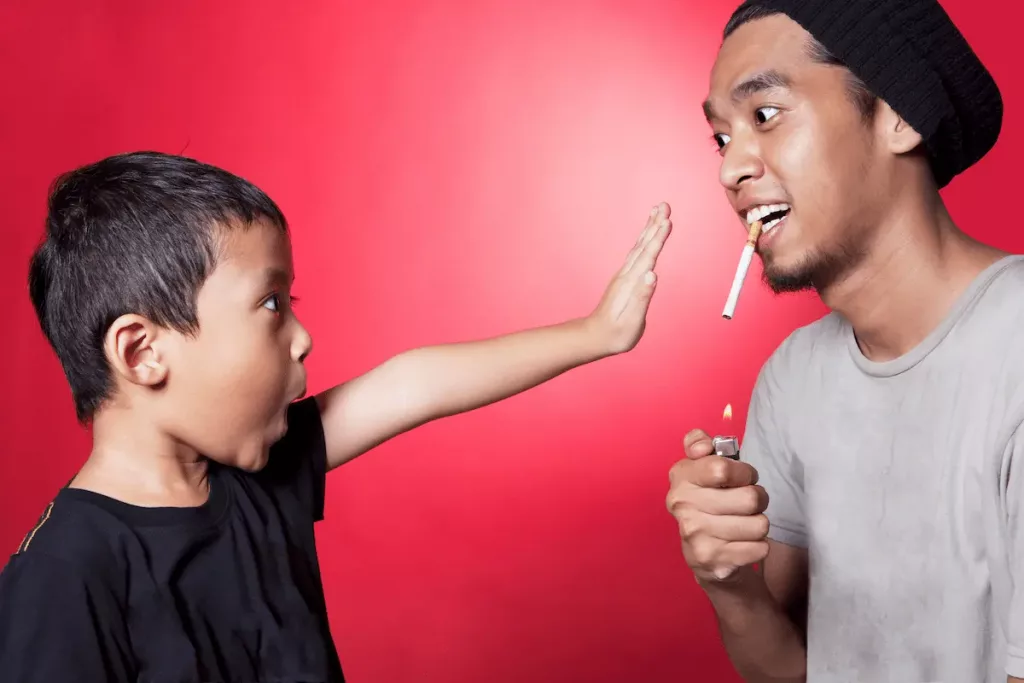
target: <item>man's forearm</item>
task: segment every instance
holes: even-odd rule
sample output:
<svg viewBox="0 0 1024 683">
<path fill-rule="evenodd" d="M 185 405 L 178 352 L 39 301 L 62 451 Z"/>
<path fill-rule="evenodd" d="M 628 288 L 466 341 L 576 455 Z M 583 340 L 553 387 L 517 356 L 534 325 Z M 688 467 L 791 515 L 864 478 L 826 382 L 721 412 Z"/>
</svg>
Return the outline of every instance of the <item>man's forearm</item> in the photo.
<svg viewBox="0 0 1024 683">
<path fill-rule="evenodd" d="M 800 631 L 771 594 L 762 576 L 750 567 L 740 569 L 735 581 L 701 584 L 715 609 L 723 642 L 732 663 L 746 683 L 803 683 L 806 679 L 806 648 Z"/>
</svg>

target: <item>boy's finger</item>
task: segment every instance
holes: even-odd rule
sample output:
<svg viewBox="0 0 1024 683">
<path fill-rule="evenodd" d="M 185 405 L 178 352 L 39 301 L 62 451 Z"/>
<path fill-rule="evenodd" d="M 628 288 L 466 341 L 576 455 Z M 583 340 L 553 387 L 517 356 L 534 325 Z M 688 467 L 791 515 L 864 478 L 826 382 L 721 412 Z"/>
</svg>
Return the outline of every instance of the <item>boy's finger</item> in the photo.
<svg viewBox="0 0 1024 683">
<path fill-rule="evenodd" d="M 664 223 L 659 224 L 656 230 L 649 236 L 647 241 L 635 256 L 629 270 L 633 271 L 642 275 L 654 269 L 658 258 L 672 230 L 672 222 L 666 218 Z"/>
<path fill-rule="evenodd" d="M 622 275 L 629 271 L 643 250 L 660 219 L 661 211 L 660 206 L 655 206 L 651 211 L 649 215 L 648 220 L 643 229 L 638 236 L 637 240 L 627 255 L 623 265 L 618 274 Z"/>
</svg>

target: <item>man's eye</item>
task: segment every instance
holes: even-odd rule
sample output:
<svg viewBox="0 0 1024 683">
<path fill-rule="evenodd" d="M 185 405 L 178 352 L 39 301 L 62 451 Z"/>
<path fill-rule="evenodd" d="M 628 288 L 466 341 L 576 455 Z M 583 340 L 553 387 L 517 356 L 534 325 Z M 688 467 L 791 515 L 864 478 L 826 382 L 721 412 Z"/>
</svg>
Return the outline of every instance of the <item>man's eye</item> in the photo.
<svg viewBox="0 0 1024 683">
<path fill-rule="evenodd" d="M 264 307 L 273 312 L 279 312 L 280 308 L 280 302 L 278 294 L 274 294 L 265 301 L 263 305 Z"/>
<path fill-rule="evenodd" d="M 721 150 L 728 144 L 729 140 L 729 136 L 722 134 L 716 134 L 711 137 L 718 149 Z"/>
<path fill-rule="evenodd" d="M 755 112 L 755 118 L 758 124 L 763 124 L 768 122 L 772 118 L 780 112 L 778 108 L 767 106 L 758 108 Z"/>
</svg>

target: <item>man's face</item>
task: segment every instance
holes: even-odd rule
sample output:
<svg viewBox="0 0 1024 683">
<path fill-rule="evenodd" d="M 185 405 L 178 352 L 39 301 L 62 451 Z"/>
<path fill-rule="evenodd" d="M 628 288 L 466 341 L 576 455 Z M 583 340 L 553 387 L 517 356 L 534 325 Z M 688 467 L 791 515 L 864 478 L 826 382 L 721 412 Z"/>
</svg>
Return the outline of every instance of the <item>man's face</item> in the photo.
<svg viewBox="0 0 1024 683">
<path fill-rule="evenodd" d="M 855 266 L 866 253 L 877 218 L 878 192 L 884 191 L 884 156 L 876 143 L 876 131 L 850 99 L 846 69 L 814 62 L 808 50 L 810 35 L 785 15 L 774 15 L 742 25 L 724 42 L 714 66 L 705 110 L 723 159 L 719 176 L 730 202 L 739 215 L 745 233 L 751 221 L 763 218 L 763 231 L 757 248 L 763 262 L 765 279 L 776 292 L 826 287 Z"/>
<path fill-rule="evenodd" d="M 250 471 L 258 470 L 265 464 L 269 447 L 284 435 L 287 428 L 285 412 L 291 402 L 305 393 L 306 379 L 303 361 L 311 349 L 311 338 L 295 316 L 291 307 L 292 263 L 289 239 L 277 227 L 261 222 L 248 227 L 225 230 L 218 264 L 201 289 L 197 301 L 199 329 L 197 336 L 178 335 L 169 351 L 169 372 L 163 413 L 170 432 L 200 453 L 216 461 Z"/>
</svg>

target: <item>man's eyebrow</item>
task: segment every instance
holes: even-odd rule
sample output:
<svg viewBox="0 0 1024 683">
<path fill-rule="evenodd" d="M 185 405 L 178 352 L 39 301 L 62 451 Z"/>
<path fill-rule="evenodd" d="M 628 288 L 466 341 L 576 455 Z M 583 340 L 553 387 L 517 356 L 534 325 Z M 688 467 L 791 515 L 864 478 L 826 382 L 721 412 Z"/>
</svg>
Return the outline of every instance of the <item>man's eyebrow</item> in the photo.
<svg viewBox="0 0 1024 683">
<path fill-rule="evenodd" d="M 769 90 L 783 89 L 787 90 L 791 88 L 791 81 L 789 77 L 777 70 L 771 69 L 751 76 L 738 84 L 732 90 L 731 97 L 734 102 L 739 102 L 757 93 Z"/>
<path fill-rule="evenodd" d="M 732 101 L 737 104 L 757 93 L 772 90 L 787 90 L 791 88 L 791 81 L 789 77 L 774 68 L 755 74 L 743 80 L 732 89 L 731 94 Z M 705 117 L 709 122 L 717 117 L 709 98 L 702 105 Z"/>
</svg>

